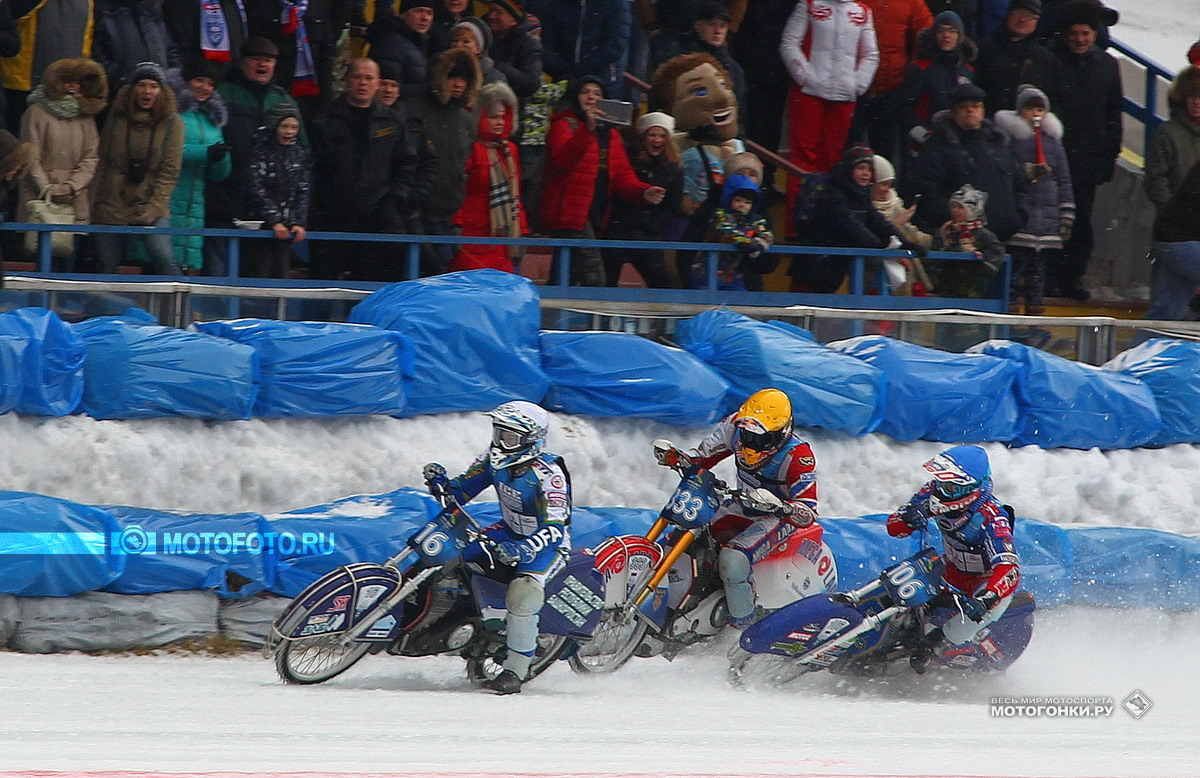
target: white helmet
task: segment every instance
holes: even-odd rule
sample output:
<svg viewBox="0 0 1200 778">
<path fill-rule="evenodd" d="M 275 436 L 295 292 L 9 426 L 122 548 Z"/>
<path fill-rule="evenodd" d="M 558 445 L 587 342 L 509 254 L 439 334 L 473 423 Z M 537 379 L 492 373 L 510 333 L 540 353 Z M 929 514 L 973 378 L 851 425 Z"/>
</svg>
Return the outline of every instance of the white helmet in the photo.
<svg viewBox="0 0 1200 778">
<path fill-rule="evenodd" d="M 490 463 L 494 469 L 501 469 L 529 462 L 540 455 L 546 439 L 549 421 L 548 413 L 538 405 L 524 401 L 513 401 L 501 405 L 486 414 L 493 419 L 493 435 L 489 453 Z"/>
</svg>

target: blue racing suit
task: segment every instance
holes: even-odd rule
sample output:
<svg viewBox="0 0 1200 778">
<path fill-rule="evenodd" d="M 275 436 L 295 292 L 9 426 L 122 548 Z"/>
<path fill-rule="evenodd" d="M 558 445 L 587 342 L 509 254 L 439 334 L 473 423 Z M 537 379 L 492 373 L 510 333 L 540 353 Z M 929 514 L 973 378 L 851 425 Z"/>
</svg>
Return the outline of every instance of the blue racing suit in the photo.
<svg viewBox="0 0 1200 778">
<path fill-rule="evenodd" d="M 471 561 L 490 553 L 515 569 L 506 597 L 506 640 L 510 655 L 504 666 L 515 671 L 523 680 L 537 647 L 538 615 L 544 603 L 544 582 L 564 567 L 570 551 L 569 527 L 571 510 L 571 489 L 569 476 L 562 458 L 551 454 L 542 454 L 530 462 L 501 469 L 492 468 L 487 451 L 478 457 L 464 473 L 448 482 L 447 491 L 460 504 L 466 503 L 490 486 L 494 487 L 499 499 L 502 521 L 487 528 L 484 533 L 498 544 L 497 552 L 486 551 L 477 544 L 465 550 L 464 558 Z"/>
</svg>

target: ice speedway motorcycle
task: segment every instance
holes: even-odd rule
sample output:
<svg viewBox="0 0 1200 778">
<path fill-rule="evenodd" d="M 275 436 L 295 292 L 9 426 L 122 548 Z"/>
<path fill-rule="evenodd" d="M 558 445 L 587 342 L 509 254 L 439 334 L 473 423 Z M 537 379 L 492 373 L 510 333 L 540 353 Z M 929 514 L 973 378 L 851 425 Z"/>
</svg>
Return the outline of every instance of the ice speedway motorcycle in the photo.
<svg viewBox="0 0 1200 778">
<path fill-rule="evenodd" d="M 487 576 L 494 568 L 487 562 L 464 562 L 463 549 L 477 540 L 487 549 L 495 546 L 461 505 L 448 501 L 440 512 L 408 540 L 405 548 L 382 564 L 363 562 L 341 566 L 319 579 L 298 595 L 274 623 L 263 652 L 274 657 L 277 673 L 288 683 L 309 684 L 324 682 L 347 670 L 365 655 L 383 653 L 405 657 L 457 654 L 465 658 L 468 677 L 479 685 L 499 675 L 506 651 L 504 628 L 506 583 Z M 538 647 L 529 671 L 531 679 L 549 667 L 579 640 L 586 640 L 600 619 L 604 598 L 604 582 L 588 552 L 575 552 L 562 572 L 546 582 L 546 605 L 540 613 Z"/>
<path fill-rule="evenodd" d="M 661 654 L 669 659 L 686 646 L 717 634 L 729 620 L 717 564 L 720 543 L 743 529 L 746 522 L 734 516 L 712 522 L 723 500 L 739 494 L 705 468 L 686 466 L 676 468 L 682 479 L 647 534 L 611 537 L 593 550 L 596 566 L 607 582 L 604 610 L 591 637 L 568 656 L 572 668 L 581 673 L 606 673 L 615 671 L 636 654 L 642 656 Z M 752 566 L 758 606 L 767 610 L 780 608 L 805 597 L 836 588 L 837 572 L 832 552 L 822 540 L 823 529 L 817 523 L 798 529 Z M 758 489 L 760 502 L 775 498 Z"/>
<path fill-rule="evenodd" d="M 871 677 L 911 672 L 910 659 L 924 631 L 923 623 L 971 612 L 974 601 L 942 580 L 945 563 L 927 542 L 925 532 L 920 532 L 920 551 L 884 570 L 877 579 L 851 592 L 810 596 L 770 614 L 746 629 L 730 652 L 731 678 L 734 682 L 756 681 L 785 682 L 807 672 L 826 669 L 834 673 Z M 1019 589 L 1002 617 L 982 630 L 973 642 L 960 646 L 944 647 L 917 670 L 1001 671 L 1007 668 L 1021 655 L 1031 639 L 1035 607 L 1033 596 Z"/>
</svg>

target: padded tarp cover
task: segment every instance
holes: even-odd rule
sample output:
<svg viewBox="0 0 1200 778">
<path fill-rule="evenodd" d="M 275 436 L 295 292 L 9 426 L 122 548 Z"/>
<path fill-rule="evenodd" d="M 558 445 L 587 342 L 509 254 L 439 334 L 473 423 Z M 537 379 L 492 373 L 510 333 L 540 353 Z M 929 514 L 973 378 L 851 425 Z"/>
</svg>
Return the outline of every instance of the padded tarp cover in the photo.
<svg viewBox="0 0 1200 778">
<path fill-rule="evenodd" d="M 676 426 L 697 427 L 710 425 L 732 410 L 729 396 L 730 384 L 708 365 L 689 352 L 660 344 L 631 333 L 546 331 L 541 334 L 542 367 L 553 382 L 543 404 L 549 409 L 572 414 L 645 418 Z"/>
<path fill-rule="evenodd" d="M 0 593 L 28 596 L 63 597 L 102 588 L 118 577 L 124 570 L 125 556 L 111 549 L 111 539 L 121 530 L 114 518 L 102 509 L 47 496 L 13 491 L 0 491 Z"/>
<path fill-rule="evenodd" d="M 1074 603 L 1122 607 L 1151 607 L 1175 610 L 1189 610 L 1200 608 L 1200 537 L 1180 535 L 1159 530 L 1110 527 L 1067 528 L 1075 562 L 1071 569 L 1072 586 L 1070 601 Z"/>
<path fill-rule="evenodd" d="M 63 416 L 73 413 L 77 408 L 83 395 L 86 348 L 74 331 L 53 312 L 42 308 L 20 308 L 0 315 L 0 335 L 12 335 L 26 340 L 21 398 L 16 411 L 30 415 Z"/>
<path fill-rule="evenodd" d="M 1119 354 L 1103 365 L 1104 369 L 1116 371 L 1136 378 L 1148 387 L 1153 395 L 1164 427 L 1147 445 L 1158 446 L 1200 442 L 1200 343 L 1160 338 L 1154 338 Z"/>
<path fill-rule="evenodd" d="M 679 323 L 675 336 L 681 346 L 709 364 L 731 384 L 734 405 L 760 389 L 773 386 L 788 394 L 792 402 L 795 425 L 841 430 L 856 435 L 863 435 L 876 430 L 882 418 L 886 381 L 881 371 L 861 361 L 846 357 L 817 343 L 806 330 L 779 321 L 760 322 L 724 309 L 709 311 Z"/>
<path fill-rule="evenodd" d="M 1021 407 L 1021 419 L 1012 443 L 1016 445 L 1035 445 L 1045 448 L 1107 449 L 1136 448 L 1154 439 L 1162 431 L 1162 422 L 1151 389 L 1135 377 L 1080 363 L 1022 344 L 1004 340 L 990 340 L 972 347 L 969 351 L 1006 358 L 1022 366 L 1017 382 L 1017 394 Z"/>
<path fill-rule="evenodd" d="M 263 524 L 273 533 L 288 533 L 294 537 L 316 539 L 315 553 L 303 553 L 302 546 L 289 553 L 285 549 L 276 555 L 275 579 L 270 591 L 292 598 L 322 575 L 339 566 L 355 562 L 384 562 L 403 548 L 406 540 L 441 509 L 426 491 L 405 487 L 396 491 L 378 495 L 357 495 L 326 504 L 266 517 Z"/>
<path fill-rule="evenodd" d="M 24 351 L 27 342 L 25 338 L 9 335 L 0 335 L 0 413 L 6 413 L 15 410 L 20 403 L 23 386 L 23 373 Z"/>
<path fill-rule="evenodd" d="M 103 506 L 116 520 L 121 528 L 117 546 L 126 552 L 124 573 L 103 589 L 114 593 L 137 594 L 182 590 L 212 590 L 222 597 L 246 597 L 269 588 L 274 570 L 273 539 L 265 536 L 260 514 L 187 514 L 124 506 Z"/>
<path fill-rule="evenodd" d="M 402 333 L 412 342 L 415 359 L 414 383 L 403 416 L 490 409 L 504 402 L 517 399 L 538 403 L 544 398 L 551 382 L 542 369 L 538 340 L 541 313 L 538 294 L 532 283 L 519 275 L 488 269 L 452 273 L 385 286 L 358 303 L 350 313 L 350 322 L 371 324 Z"/>
<path fill-rule="evenodd" d="M 831 343 L 829 348 L 855 357 L 881 370 L 886 376 L 888 386 L 884 416 L 877 430 L 899 440 L 908 441 L 920 439 L 953 442 L 1008 441 L 1015 433 L 1019 417 L 1014 388 L 1020 368 L 1003 359 L 977 354 L 959 354 L 933 349 L 878 335 L 869 335 Z"/>
<path fill-rule="evenodd" d="M 84 368 L 85 383 L 81 407 L 85 413 L 99 419 L 129 419 L 174 416 L 219 420 L 250 419 L 256 394 L 256 357 L 252 348 L 208 335 L 137 321 L 121 316 L 93 318 L 72 326 L 87 347 L 87 358 Z"/>
<path fill-rule="evenodd" d="M 255 319 L 240 319 L 197 323 L 192 325 L 196 330 L 240 343 L 255 350 L 259 360 L 259 391 L 253 414 L 260 417 L 291 417 L 377 414 L 398 415 L 404 410 L 413 375 L 413 349 L 407 338 L 396 331 L 366 325 L 312 322 L 291 322 Z"/>
<path fill-rule="evenodd" d="M 20 621 L 8 647 L 21 652 L 46 653 L 69 651 L 121 651 L 162 646 L 184 640 L 206 640 L 218 634 L 217 597 L 209 591 L 177 591 L 143 595 L 127 595 L 104 592 L 91 592 L 67 598 L 19 598 Z"/>
</svg>

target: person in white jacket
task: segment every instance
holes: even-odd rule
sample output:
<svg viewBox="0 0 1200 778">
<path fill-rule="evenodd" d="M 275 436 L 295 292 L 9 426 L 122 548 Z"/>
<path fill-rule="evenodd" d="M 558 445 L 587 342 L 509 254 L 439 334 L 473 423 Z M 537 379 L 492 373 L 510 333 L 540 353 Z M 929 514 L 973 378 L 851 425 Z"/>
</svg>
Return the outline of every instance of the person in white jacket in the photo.
<svg viewBox="0 0 1200 778">
<path fill-rule="evenodd" d="M 872 12 L 861 0 L 800 0 L 788 19 L 780 46 L 780 55 L 793 81 L 788 103 L 789 147 L 790 160 L 806 172 L 828 172 L 841 157 L 858 98 L 867 91 L 878 67 L 879 57 Z M 794 179 L 789 188 L 789 208 L 794 202 L 798 187 Z"/>
</svg>

